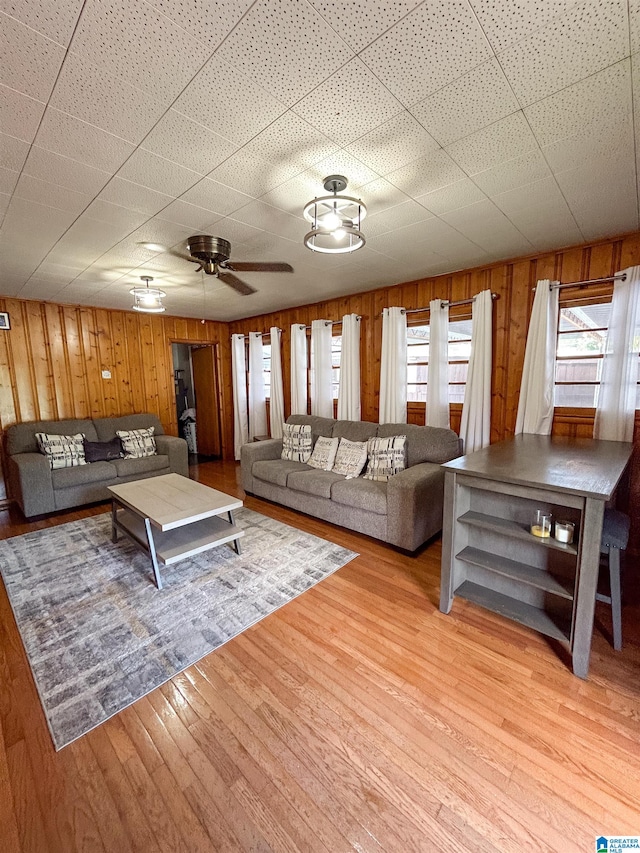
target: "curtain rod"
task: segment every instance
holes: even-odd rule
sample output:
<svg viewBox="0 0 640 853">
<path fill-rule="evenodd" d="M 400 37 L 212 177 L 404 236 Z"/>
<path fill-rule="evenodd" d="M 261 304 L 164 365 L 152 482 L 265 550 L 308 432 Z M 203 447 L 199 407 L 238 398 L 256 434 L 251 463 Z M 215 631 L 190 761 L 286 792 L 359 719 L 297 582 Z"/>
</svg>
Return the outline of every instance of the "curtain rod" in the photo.
<svg viewBox="0 0 640 853">
<path fill-rule="evenodd" d="M 325 320 L 325 325 L 331 325 L 342 324 L 342 320 L 337 321 L 333 321 Z M 300 328 L 311 329 L 312 327 L 311 325 L 297 324 L 292 325 L 299 325 Z M 362 319 L 362 315 L 356 315 L 357 320 L 359 321 Z"/>
<path fill-rule="evenodd" d="M 442 300 L 440 303 L 440 307 L 444 307 L 448 305 L 450 307 L 474 303 L 475 297 L 464 300 L 460 300 L 451 302 L 447 300 Z M 424 307 L 426 308 L 408 309 L 402 309 L 402 313 L 406 314 L 410 314 L 422 312 L 429 312 L 431 307 Z M 492 300 L 495 300 L 499 298 L 499 294 L 492 292 L 491 295 Z M 380 316 L 384 315 L 382 311 Z"/>
<path fill-rule="evenodd" d="M 261 333 L 261 337 L 270 337 L 270 330 L 269 332 Z M 279 332 L 283 332 L 284 330 L 278 327 L 275 327 Z M 247 336 L 248 335 L 244 334 L 239 335 L 244 338 L 247 337 Z M 233 338 L 234 336 L 235 335 L 230 336 Z"/>
<path fill-rule="evenodd" d="M 618 280 L 626 282 L 627 276 L 626 272 L 614 275 L 596 279 L 579 281 L 563 283 L 553 284 L 550 285 L 550 291 L 555 289 L 559 290 L 570 287 L 581 287 L 614 281 Z M 533 287 L 532 290 L 535 291 L 537 287 Z"/>
</svg>

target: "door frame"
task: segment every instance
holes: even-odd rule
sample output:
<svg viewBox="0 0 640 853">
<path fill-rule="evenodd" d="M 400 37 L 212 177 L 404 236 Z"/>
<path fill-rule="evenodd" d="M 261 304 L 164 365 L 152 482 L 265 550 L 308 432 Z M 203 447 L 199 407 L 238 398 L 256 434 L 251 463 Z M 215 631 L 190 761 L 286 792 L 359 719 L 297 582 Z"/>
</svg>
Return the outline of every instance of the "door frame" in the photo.
<svg viewBox="0 0 640 853">
<path fill-rule="evenodd" d="M 213 352 L 214 368 L 218 394 L 218 399 L 220 410 L 221 458 L 226 460 L 229 449 L 227 435 L 227 414 L 229 407 L 229 403 L 226 398 L 224 387 L 220 348 L 220 340 L 197 339 L 182 337 L 168 336 L 167 340 L 170 356 L 169 360 L 172 368 L 171 378 L 173 384 L 173 353 L 171 348 L 172 344 L 185 344 L 191 346 L 212 346 Z M 179 426 L 177 420 L 177 414 L 174 407 L 174 413 L 175 425 L 179 435 Z"/>
</svg>

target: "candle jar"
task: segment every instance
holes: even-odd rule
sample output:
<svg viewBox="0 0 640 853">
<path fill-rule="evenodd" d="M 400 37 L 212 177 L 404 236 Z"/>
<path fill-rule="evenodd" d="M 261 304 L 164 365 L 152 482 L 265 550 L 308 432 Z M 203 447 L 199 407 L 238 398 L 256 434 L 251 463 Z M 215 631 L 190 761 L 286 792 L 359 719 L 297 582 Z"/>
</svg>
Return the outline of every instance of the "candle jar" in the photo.
<svg viewBox="0 0 640 853">
<path fill-rule="evenodd" d="M 559 542 L 567 544 L 571 544 L 573 541 L 575 526 L 573 522 L 557 520 L 555 524 L 555 539 Z"/>
<path fill-rule="evenodd" d="M 551 535 L 552 519 L 552 515 L 550 512 L 543 510 L 535 510 L 533 514 L 530 531 L 533 535 L 542 538 L 549 538 Z"/>
</svg>

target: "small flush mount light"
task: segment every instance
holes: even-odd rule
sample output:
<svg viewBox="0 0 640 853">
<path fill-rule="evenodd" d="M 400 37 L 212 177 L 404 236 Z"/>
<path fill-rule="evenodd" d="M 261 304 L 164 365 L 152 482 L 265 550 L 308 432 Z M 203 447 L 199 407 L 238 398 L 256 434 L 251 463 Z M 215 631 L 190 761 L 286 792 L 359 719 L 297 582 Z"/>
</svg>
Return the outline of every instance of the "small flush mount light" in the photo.
<svg viewBox="0 0 640 853">
<path fill-rule="evenodd" d="M 305 219 L 311 223 L 312 228 L 304 237 L 305 246 L 313 251 L 332 254 L 353 252 L 365 245 L 365 237 L 361 230 L 361 224 L 366 215 L 366 208 L 361 200 L 342 194 L 347 186 L 346 177 L 339 175 L 331 175 L 324 180 L 324 189 L 333 194 L 316 198 L 305 206 L 303 213 Z"/>
<path fill-rule="evenodd" d="M 160 313 L 166 310 L 161 301 L 166 295 L 165 291 L 155 288 L 150 288 L 148 283 L 154 279 L 149 276 L 141 276 L 141 280 L 146 281 L 146 287 L 134 287 L 129 291 L 134 297 L 134 301 L 133 310 L 149 313 Z"/>
</svg>

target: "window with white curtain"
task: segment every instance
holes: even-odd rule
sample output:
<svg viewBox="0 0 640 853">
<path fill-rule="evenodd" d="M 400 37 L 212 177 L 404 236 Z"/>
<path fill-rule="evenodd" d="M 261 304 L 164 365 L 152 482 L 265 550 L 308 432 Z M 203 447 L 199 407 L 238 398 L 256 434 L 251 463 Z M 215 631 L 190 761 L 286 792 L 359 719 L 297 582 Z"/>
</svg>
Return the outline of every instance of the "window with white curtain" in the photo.
<svg viewBox="0 0 640 853">
<path fill-rule="evenodd" d="M 341 334 L 332 336 L 332 345 L 331 349 L 332 365 L 332 398 L 337 401 L 338 395 L 340 376 L 342 338 Z"/>
<path fill-rule="evenodd" d="M 594 408 L 596 405 L 611 308 L 610 300 L 563 306 L 559 312 L 555 378 L 555 406 L 571 408 Z M 637 395 L 636 408 L 640 408 L 640 382 Z"/>
<path fill-rule="evenodd" d="M 449 403 L 463 403 L 471 346 L 471 318 L 458 320 L 450 320 L 448 333 Z M 426 402 L 429 355 L 429 324 L 409 325 L 407 331 L 407 375 L 408 379 L 407 398 L 408 402 Z"/>
<path fill-rule="evenodd" d="M 271 379 L 271 344 L 263 341 L 263 368 L 265 392 L 266 401 L 270 399 Z"/>
</svg>

